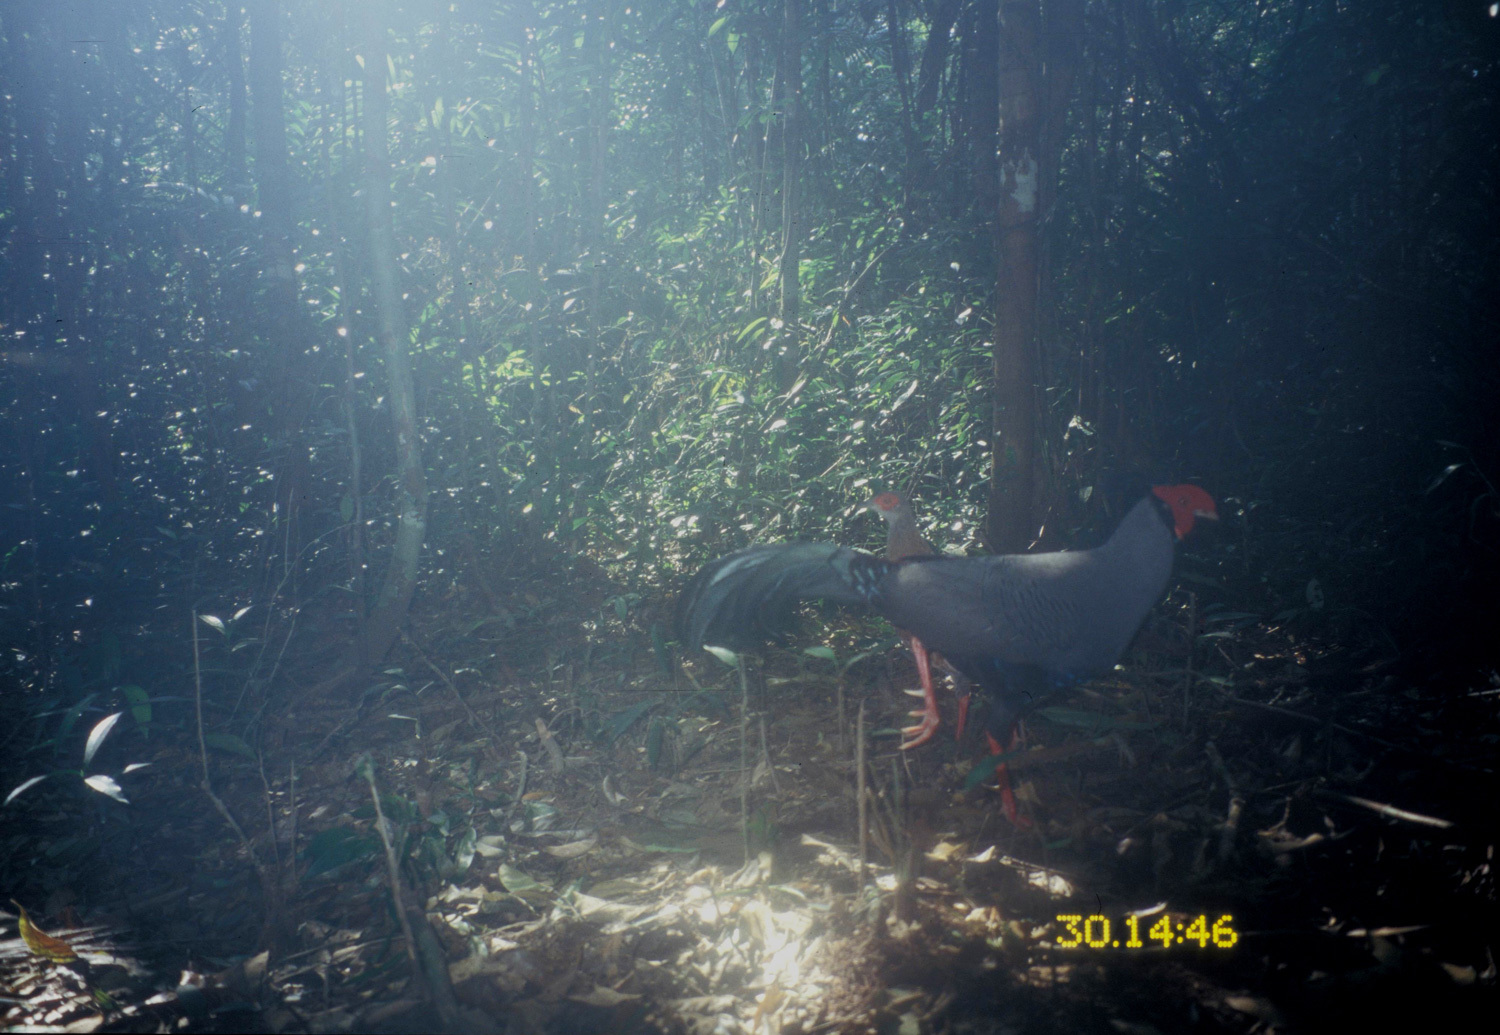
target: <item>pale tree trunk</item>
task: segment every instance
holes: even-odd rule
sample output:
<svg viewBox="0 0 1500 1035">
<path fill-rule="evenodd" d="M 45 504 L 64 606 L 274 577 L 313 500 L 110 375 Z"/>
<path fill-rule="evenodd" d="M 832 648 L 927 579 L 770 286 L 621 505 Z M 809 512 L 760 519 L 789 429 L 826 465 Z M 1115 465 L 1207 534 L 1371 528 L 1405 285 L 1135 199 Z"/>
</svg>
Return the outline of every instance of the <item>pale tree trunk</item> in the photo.
<svg viewBox="0 0 1500 1035">
<path fill-rule="evenodd" d="M 247 102 L 240 39 L 243 22 L 243 13 L 237 4 L 226 4 L 221 32 L 223 43 L 223 59 L 227 85 L 228 113 L 225 142 L 225 179 L 229 194 L 238 202 L 247 202 L 246 117 Z"/>
<path fill-rule="evenodd" d="M 262 273 L 268 283 L 270 315 L 278 333 L 287 333 L 276 345 L 291 348 L 289 323 L 297 309 L 292 242 L 291 183 L 283 108 L 282 65 L 279 3 L 274 0 L 258 0 L 250 6 L 251 17 L 250 78 L 255 154 L 255 176 L 262 234 Z"/>
<path fill-rule="evenodd" d="M 585 369 L 585 393 L 582 402 L 583 450 L 585 455 L 592 456 L 596 420 L 598 359 L 603 349 L 601 316 L 606 238 L 605 170 L 610 102 L 610 68 L 608 48 L 612 13 L 610 0 L 591 0 L 588 6 L 584 40 L 585 61 L 588 69 L 588 150 L 589 174 L 581 238 L 588 255 L 586 309 L 589 331 Z M 575 508 L 581 504 L 582 492 L 575 495 Z"/>
<path fill-rule="evenodd" d="M 257 0 L 247 6 L 250 16 L 249 80 L 255 161 L 253 169 L 260 228 L 260 271 L 263 283 L 265 322 L 259 330 L 265 337 L 264 386 L 260 401 L 268 416 L 263 429 L 274 448 L 274 512 L 271 519 L 277 533 L 263 538 L 262 569 L 266 592 L 275 592 L 287 572 L 296 570 L 291 559 L 299 552 L 298 521 L 310 478 L 310 452 L 302 430 L 312 409 L 313 389 L 319 378 L 308 370 L 307 346 L 313 331 L 301 318 L 293 236 L 292 177 L 288 156 L 283 93 L 282 19 L 279 0 Z M 274 571 L 272 552 L 281 547 L 281 572 Z"/>
<path fill-rule="evenodd" d="M 377 316 L 376 327 L 386 369 L 397 472 L 395 487 L 398 522 L 389 564 L 369 624 L 369 662 L 379 662 L 395 641 L 415 588 L 429 502 L 417 425 L 410 357 L 407 348 L 409 332 L 400 293 L 390 191 L 390 165 L 386 141 L 388 129 L 387 60 L 383 23 L 370 13 L 364 60 L 363 98 L 365 163 L 364 192 L 366 198 L 372 291 Z"/>
<path fill-rule="evenodd" d="M 801 54 L 802 0 L 784 0 L 783 81 L 784 128 L 783 133 L 782 246 L 779 268 L 780 286 L 781 347 L 776 358 L 776 380 L 779 391 L 787 392 L 796 381 L 801 359 L 799 266 L 802 229 L 800 198 L 802 173 Z"/>
</svg>

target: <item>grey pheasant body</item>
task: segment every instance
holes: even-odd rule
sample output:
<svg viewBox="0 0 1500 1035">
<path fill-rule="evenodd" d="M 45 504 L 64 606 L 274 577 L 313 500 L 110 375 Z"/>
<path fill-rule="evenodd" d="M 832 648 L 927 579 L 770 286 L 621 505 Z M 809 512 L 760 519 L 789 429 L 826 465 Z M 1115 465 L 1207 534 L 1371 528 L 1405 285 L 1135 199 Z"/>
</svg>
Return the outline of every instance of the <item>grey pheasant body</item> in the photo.
<svg viewBox="0 0 1500 1035">
<path fill-rule="evenodd" d="M 1134 505 L 1107 541 L 1093 550 L 968 558 L 930 555 L 891 561 L 830 544 L 812 543 L 754 546 L 714 561 L 696 575 L 678 602 L 678 632 L 683 642 L 743 649 L 783 635 L 791 629 L 797 602 L 816 599 L 871 608 L 910 633 L 987 691 L 992 702 L 988 724 L 991 730 L 1006 729 L 1043 691 L 1105 672 L 1119 659 L 1151 608 L 1162 597 L 1171 574 L 1176 540 L 1192 528 L 1195 518 L 1217 516 L 1211 499 L 1197 486 L 1160 487 Z"/>
</svg>

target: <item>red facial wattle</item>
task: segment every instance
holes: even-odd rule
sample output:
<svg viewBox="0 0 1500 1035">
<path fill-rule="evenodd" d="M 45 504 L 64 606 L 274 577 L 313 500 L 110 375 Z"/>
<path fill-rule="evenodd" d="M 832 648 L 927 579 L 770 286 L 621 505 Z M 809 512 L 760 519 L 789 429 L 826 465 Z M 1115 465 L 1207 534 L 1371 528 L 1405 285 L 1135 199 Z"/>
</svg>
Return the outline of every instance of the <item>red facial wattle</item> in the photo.
<svg viewBox="0 0 1500 1035">
<path fill-rule="evenodd" d="M 1151 491 L 1167 505 L 1172 514 L 1174 533 L 1180 539 L 1192 532 L 1197 518 L 1217 519 L 1217 509 L 1212 497 L 1200 487 L 1190 484 L 1168 486 L 1154 486 Z"/>
</svg>

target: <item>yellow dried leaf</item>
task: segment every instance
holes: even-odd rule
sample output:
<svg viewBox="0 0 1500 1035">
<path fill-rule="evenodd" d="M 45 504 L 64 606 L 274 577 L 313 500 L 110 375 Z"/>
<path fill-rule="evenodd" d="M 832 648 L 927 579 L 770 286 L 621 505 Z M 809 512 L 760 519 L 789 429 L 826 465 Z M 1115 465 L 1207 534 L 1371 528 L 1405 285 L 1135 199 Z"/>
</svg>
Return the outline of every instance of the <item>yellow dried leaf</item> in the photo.
<svg viewBox="0 0 1500 1035">
<path fill-rule="evenodd" d="M 35 926 L 24 907 L 13 899 L 13 903 L 19 911 L 19 929 L 24 942 L 33 954 L 58 963 L 71 962 L 79 957 L 67 942 L 49 935 Z"/>
</svg>

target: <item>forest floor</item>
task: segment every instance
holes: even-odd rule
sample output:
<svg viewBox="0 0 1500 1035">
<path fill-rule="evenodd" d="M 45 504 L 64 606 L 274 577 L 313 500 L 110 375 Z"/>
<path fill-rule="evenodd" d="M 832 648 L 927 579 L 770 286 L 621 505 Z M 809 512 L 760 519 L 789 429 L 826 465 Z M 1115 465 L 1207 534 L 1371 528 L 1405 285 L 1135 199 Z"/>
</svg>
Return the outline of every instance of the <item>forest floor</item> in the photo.
<svg viewBox="0 0 1500 1035">
<path fill-rule="evenodd" d="M 735 672 L 705 653 L 684 671 L 654 652 L 643 618 L 631 649 L 539 646 L 537 633 L 515 628 L 486 642 L 431 626 L 401 650 L 404 678 L 352 718 L 347 704 L 305 702 L 268 737 L 258 760 L 216 754 L 216 793 L 248 834 L 238 840 L 200 788 L 201 764 L 189 735 L 149 740 L 151 767 L 126 778 L 131 807 L 50 791 L 6 837 L 12 895 L 33 897 L 32 918 L 81 957 L 0 942 L 6 1026 L 75 1031 L 436 1031 L 397 925 L 370 789 L 355 760 L 368 753 L 408 884 L 441 945 L 464 1030 L 522 1032 L 1307 1032 L 1440 1024 L 1496 1014 L 1496 685 L 1419 687 L 1387 648 L 1320 643 L 1242 614 L 1196 614 L 1185 592 L 1155 616 L 1114 676 L 1059 695 L 1031 717 L 1010 766 L 1022 822 L 1006 821 L 996 793 L 969 775 L 985 752 L 972 733 L 956 743 L 952 693 L 938 735 L 918 750 L 897 751 L 915 669 L 890 635 L 843 675 L 844 729 L 831 661 L 786 650 L 750 664 L 745 700 Z M 860 704 L 868 717 L 863 860 L 853 733 Z"/>
</svg>

